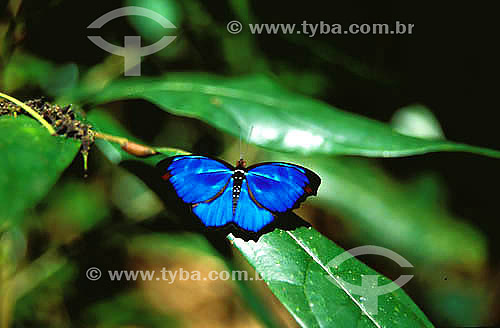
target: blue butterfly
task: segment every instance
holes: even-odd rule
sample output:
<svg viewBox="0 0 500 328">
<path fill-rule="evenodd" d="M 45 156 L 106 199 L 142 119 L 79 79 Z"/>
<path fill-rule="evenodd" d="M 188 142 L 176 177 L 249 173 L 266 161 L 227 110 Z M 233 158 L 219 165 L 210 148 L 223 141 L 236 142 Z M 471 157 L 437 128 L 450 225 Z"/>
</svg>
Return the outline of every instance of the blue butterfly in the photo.
<svg viewBox="0 0 500 328">
<path fill-rule="evenodd" d="M 314 172 L 294 164 L 275 162 L 260 163 L 246 168 L 246 163 L 242 158 L 238 161 L 235 167 L 224 161 L 203 156 L 193 155 L 180 155 L 165 159 L 158 164 L 163 179 L 172 185 L 178 197 L 191 206 L 193 212 L 202 222 L 206 227 L 222 227 L 230 224 L 234 224 L 244 230 L 252 232 L 258 232 L 273 221 L 277 215 L 299 207 L 301 202 L 311 195 L 316 195 L 321 180 Z"/>
</svg>

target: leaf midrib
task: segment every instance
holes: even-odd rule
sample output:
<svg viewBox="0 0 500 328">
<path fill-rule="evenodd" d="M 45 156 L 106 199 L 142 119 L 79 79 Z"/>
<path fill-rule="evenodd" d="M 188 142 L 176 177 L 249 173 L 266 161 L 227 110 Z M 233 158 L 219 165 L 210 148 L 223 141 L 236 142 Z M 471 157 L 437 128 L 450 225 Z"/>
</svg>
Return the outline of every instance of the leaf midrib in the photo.
<svg viewBox="0 0 500 328">
<path fill-rule="evenodd" d="M 315 263 L 319 265 L 322 270 L 330 277 L 335 280 L 335 281 L 340 287 L 355 304 L 359 308 L 363 315 L 364 315 L 378 328 L 382 328 L 372 315 L 367 312 L 366 310 L 359 302 L 345 287 L 340 280 L 335 277 L 321 261 L 307 246 L 290 231 L 286 231 L 289 236 L 298 244 L 300 248 L 304 250 L 304 252 L 312 258 Z"/>
</svg>

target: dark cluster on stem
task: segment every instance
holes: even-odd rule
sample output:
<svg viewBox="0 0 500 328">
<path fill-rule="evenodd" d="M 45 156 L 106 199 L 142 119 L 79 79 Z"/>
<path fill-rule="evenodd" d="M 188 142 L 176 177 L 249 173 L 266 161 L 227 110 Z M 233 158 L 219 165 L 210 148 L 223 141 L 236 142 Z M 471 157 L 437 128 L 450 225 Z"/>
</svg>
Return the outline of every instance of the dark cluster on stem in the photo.
<svg viewBox="0 0 500 328">
<path fill-rule="evenodd" d="M 80 140 L 81 144 L 81 153 L 85 156 L 88 154 L 89 150 L 95 139 L 95 133 L 92 129 L 92 126 L 83 122 L 76 117 L 75 112 L 71 109 L 71 104 L 63 107 L 56 105 L 50 103 L 43 98 L 39 98 L 23 102 L 28 106 L 34 110 L 48 123 L 53 127 L 56 132 L 56 135 Z M 11 115 L 16 116 L 20 114 L 30 116 L 25 110 L 10 101 L 5 100 L 0 102 L 0 115 Z"/>
</svg>

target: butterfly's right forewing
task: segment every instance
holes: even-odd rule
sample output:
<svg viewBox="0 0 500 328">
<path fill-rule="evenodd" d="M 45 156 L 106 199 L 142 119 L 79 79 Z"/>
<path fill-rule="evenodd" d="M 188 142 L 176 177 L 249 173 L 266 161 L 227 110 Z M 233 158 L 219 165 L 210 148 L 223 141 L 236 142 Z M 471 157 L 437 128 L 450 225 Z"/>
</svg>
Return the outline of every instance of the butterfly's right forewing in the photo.
<svg viewBox="0 0 500 328">
<path fill-rule="evenodd" d="M 315 195 L 320 183 L 320 178 L 313 172 L 307 169 L 294 164 L 277 162 L 271 162 L 269 163 L 261 163 L 248 168 L 247 179 L 249 192 L 251 197 L 256 203 L 274 213 L 283 213 L 296 207 L 307 197 L 311 195 Z"/>
</svg>

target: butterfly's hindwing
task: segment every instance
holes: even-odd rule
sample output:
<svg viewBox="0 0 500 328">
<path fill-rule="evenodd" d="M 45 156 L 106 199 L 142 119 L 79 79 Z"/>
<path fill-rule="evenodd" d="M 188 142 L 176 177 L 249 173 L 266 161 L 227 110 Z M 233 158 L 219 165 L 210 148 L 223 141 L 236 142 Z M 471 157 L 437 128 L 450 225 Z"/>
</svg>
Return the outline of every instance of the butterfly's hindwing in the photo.
<svg viewBox="0 0 500 328">
<path fill-rule="evenodd" d="M 198 203 L 193 205 L 193 212 L 201 219 L 205 226 L 214 227 L 220 227 L 225 225 L 232 221 L 233 218 L 232 199 L 233 179 L 230 179 L 228 184 L 218 197 L 209 200 L 205 202 Z"/>
<path fill-rule="evenodd" d="M 260 230 L 274 219 L 274 215 L 266 209 L 259 206 L 251 199 L 249 192 L 247 181 L 243 180 L 242 186 L 234 216 L 234 222 L 240 227 L 246 230 L 256 232 Z"/>
</svg>

